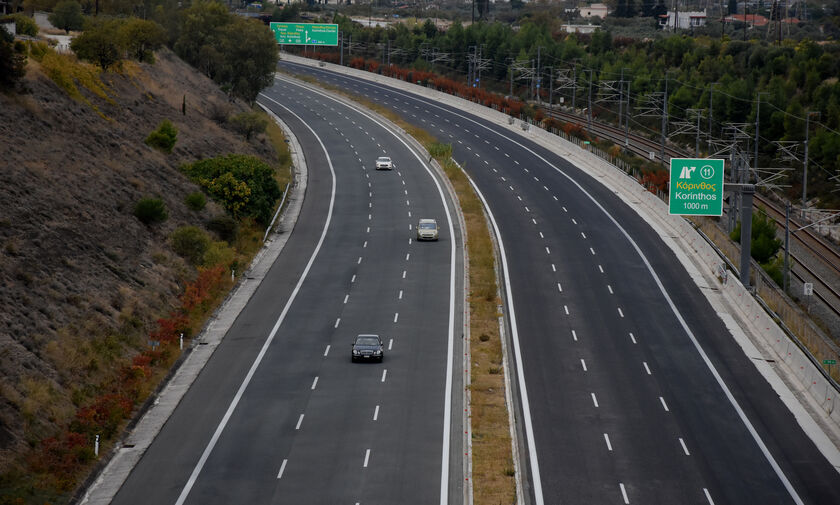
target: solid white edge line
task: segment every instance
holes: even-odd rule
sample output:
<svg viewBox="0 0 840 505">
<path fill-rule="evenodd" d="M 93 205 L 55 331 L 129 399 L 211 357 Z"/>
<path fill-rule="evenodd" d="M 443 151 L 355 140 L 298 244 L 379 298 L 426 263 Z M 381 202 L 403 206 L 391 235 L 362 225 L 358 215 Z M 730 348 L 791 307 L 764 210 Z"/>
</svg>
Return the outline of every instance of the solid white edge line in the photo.
<svg viewBox="0 0 840 505">
<path fill-rule="evenodd" d="M 577 181 L 565 172 L 531 149 L 518 141 L 476 120 L 432 102 L 428 102 L 429 106 L 438 108 L 472 123 L 518 146 L 546 164 L 565 177 L 593 202 L 615 225 L 630 243 L 645 264 L 678 321 L 686 334 L 690 339 L 726 397 L 747 429 L 780 480 L 794 501 L 798 505 L 805 505 L 801 499 L 735 398 L 677 308 L 652 266 L 637 244 L 628 233 L 606 209 Z M 489 207 L 474 182 L 470 179 L 471 184 L 479 195 L 489 212 Z M 535 482 L 535 489 L 541 490 L 537 505 L 542 504 L 541 485 Z M 423 101 L 423 97 L 411 95 L 412 100 Z M 394 91 L 395 94 L 408 95 L 408 92 Z M 494 223 L 497 236 L 501 239 L 498 228 Z M 370 83 L 371 86 L 383 86 L 376 83 Z"/>
<path fill-rule="evenodd" d="M 281 104 L 261 93 L 261 95 L 285 109 L 303 123 L 312 133 L 316 138 L 324 151 L 332 177 L 332 185 L 330 201 L 327 217 L 318 242 L 292 293 L 247 374 L 205 449 L 176 501 L 176 505 L 183 505 L 205 464 L 243 395 L 287 314 L 310 270 L 316 258 L 325 239 L 331 220 L 335 201 L 336 177 L 329 155 L 324 145 L 313 129 L 297 115 Z"/>
<path fill-rule="evenodd" d="M 525 382 L 523 365 L 519 340 L 517 323 L 510 277 L 505 248 L 499 228 L 492 211 L 484 196 L 472 178 L 462 169 L 470 184 L 482 202 L 491 224 L 499 245 L 503 276 L 505 281 L 506 296 L 509 301 L 508 306 L 511 328 L 511 337 L 514 349 L 514 355 L 517 367 L 517 380 L 519 384 L 520 398 L 523 408 L 523 418 L 528 449 L 534 495 L 535 499 L 535 505 L 543 505 L 544 501 L 533 427 L 530 412 L 530 404 Z"/>
</svg>

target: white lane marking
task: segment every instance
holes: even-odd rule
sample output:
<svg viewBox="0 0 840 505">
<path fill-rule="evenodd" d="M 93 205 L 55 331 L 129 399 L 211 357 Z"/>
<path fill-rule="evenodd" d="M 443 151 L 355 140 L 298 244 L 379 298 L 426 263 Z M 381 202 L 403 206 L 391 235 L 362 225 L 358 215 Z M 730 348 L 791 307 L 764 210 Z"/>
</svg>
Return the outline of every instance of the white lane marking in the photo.
<svg viewBox="0 0 840 505">
<path fill-rule="evenodd" d="M 323 356 L 326 357 L 328 355 L 331 345 L 328 344 L 325 349 Z"/>
<path fill-rule="evenodd" d="M 621 492 L 624 502 L 625 505 L 629 505 L 630 502 L 623 483 L 619 483 Z"/>
<path fill-rule="evenodd" d="M 603 267 L 599 264 L 598 266 L 600 273 L 604 273 Z"/>
<path fill-rule="evenodd" d="M 372 220 L 372 214 L 369 214 L 368 219 L 368 220 Z"/>
<path fill-rule="evenodd" d="M 535 224 L 536 226 L 537 223 L 535 219 L 533 217 L 532 220 L 533 224 Z"/>
<path fill-rule="evenodd" d="M 592 255 L 595 255 L 596 254 L 593 248 L 591 247 L 590 246 L 590 251 Z"/>
<path fill-rule="evenodd" d="M 548 187 L 544 185 L 544 187 L 543 185 L 544 189 L 548 191 L 550 189 Z"/>
<path fill-rule="evenodd" d="M 408 211 L 408 216 L 409 218 L 413 217 L 411 215 L 411 211 Z"/>
<path fill-rule="evenodd" d="M 369 225 L 366 229 L 366 233 L 370 233 L 370 228 Z"/>
<path fill-rule="evenodd" d="M 383 369 L 382 377 L 381 378 L 381 382 L 385 382 L 387 374 L 387 369 Z"/>
<path fill-rule="evenodd" d="M 507 153 L 504 153 L 506 157 L 510 158 L 509 157 L 511 156 Z"/>
<path fill-rule="evenodd" d="M 408 261 L 410 257 L 410 253 L 407 253 L 406 256 L 405 261 Z"/>
<path fill-rule="evenodd" d="M 599 406 L 595 393 L 591 393 L 591 396 L 593 403 L 596 408 L 600 407 Z"/>
<path fill-rule="evenodd" d="M 389 351 L 392 350 L 393 342 L 393 338 L 390 338 L 389 340 L 388 349 Z"/>
<path fill-rule="evenodd" d="M 404 279 L 406 278 L 406 274 L 407 272 L 405 269 L 402 274 L 402 278 Z"/>
<path fill-rule="evenodd" d="M 316 376 L 313 381 L 311 388 L 311 390 L 315 390 L 318 382 L 319 378 L 320 377 Z"/>
<path fill-rule="evenodd" d="M 562 292 L 562 288 L 561 283 L 558 282 L 557 285 L 558 291 L 561 292 Z"/>
<path fill-rule="evenodd" d="M 546 245 L 545 249 L 546 253 L 550 255 L 550 250 Z"/>
<path fill-rule="evenodd" d="M 334 328 L 338 328 L 340 323 L 341 318 L 337 318 L 335 323 Z"/>
<path fill-rule="evenodd" d="M 349 298 L 349 294 L 346 294 L 344 299 L 343 302 L 345 304 L 347 304 Z"/>
<path fill-rule="evenodd" d="M 611 285 L 607 284 L 608 290 L 610 294 L 614 294 L 613 289 L 612 290 Z"/>
<path fill-rule="evenodd" d="M 356 278 L 356 274 L 354 274 L 351 278 L 351 283 L 354 283 Z"/>
<path fill-rule="evenodd" d="M 357 264 L 360 264 L 362 261 L 362 257 L 360 256 L 357 261 Z"/>
<path fill-rule="evenodd" d="M 645 362 L 643 362 L 643 365 L 647 374 L 650 375 L 652 375 L 651 371 L 647 363 Z"/>
<path fill-rule="evenodd" d="M 366 240 L 363 245 L 363 248 L 366 248 L 368 243 Z"/>
<path fill-rule="evenodd" d="M 399 322 L 398 321 L 399 313 L 397 313 L 399 312 L 395 313 L 393 321 L 395 323 Z"/>
<path fill-rule="evenodd" d="M 377 421 L 380 407 L 379 405 L 376 405 L 373 416 L 373 421 Z"/>
<path fill-rule="evenodd" d="M 304 414 L 300 414 L 298 421 L 296 425 L 295 430 L 299 430 L 301 426 L 302 422 L 304 418 Z"/>
<path fill-rule="evenodd" d="M 575 330 L 571 330 L 572 336 L 573 336 L 573 340 L 576 341 L 578 340 Z"/>
<path fill-rule="evenodd" d="M 515 160 L 514 159 L 514 163 L 518 165 L 519 165 L 519 162 Z"/>
<path fill-rule="evenodd" d="M 400 301 L 403 297 L 403 290 L 400 290 L 399 292 L 398 299 L 400 299 Z"/>
<path fill-rule="evenodd" d="M 551 264 L 552 271 L 555 272 L 556 272 L 556 268 L 554 264 Z"/>
<path fill-rule="evenodd" d="M 633 344 L 637 344 L 637 342 L 632 332 L 630 332 L 629 335 Z"/>
<path fill-rule="evenodd" d="M 572 220 L 573 224 L 577 225 L 577 223 L 575 219 L 573 217 Z"/>
<path fill-rule="evenodd" d="M 613 450 L 609 437 L 607 433 L 604 433 L 604 437 L 608 450 L 609 451 L 613 451 Z"/>
<path fill-rule="evenodd" d="M 524 207 L 526 212 L 530 212 L 530 209 L 526 206 Z"/>
<path fill-rule="evenodd" d="M 409 206 L 410 204 L 409 200 L 406 200 L 406 205 Z"/>
<path fill-rule="evenodd" d="M 277 479 L 280 479 L 281 478 L 283 474 L 287 463 L 287 459 L 284 459 L 281 464 L 277 477 Z"/>
<path fill-rule="evenodd" d="M 562 206 L 563 211 L 567 213 L 568 211 L 565 206 Z"/>
<path fill-rule="evenodd" d="M 513 186 L 509 185 L 509 189 L 512 191 L 514 191 L 514 190 Z"/>
<path fill-rule="evenodd" d="M 326 157 L 331 174 L 331 194 L 329 207 L 326 220 L 319 240 L 304 270 L 287 302 L 234 397 L 195 467 L 176 501 L 176 505 L 183 505 L 202 470 L 251 380 L 271 344 L 291 305 L 294 301 L 314 262 L 325 239 L 331 220 L 334 207 L 336 178 L 332 163 L 326 148 L 316 132 L 296 114 L 278 102 L 266 96 L 262 95 L 286 110 L 304 124 L 317 139 Z"/>
<path fill-rule="evenodd" d="M 661 403 L 663 407 L 666 412 L 669 412 L 669 409 L 663 397 L 660 396 L 659 398 Z"/>
<path fill-rule="evenodd" d="M 679 437 L 679 441 L 685 454 L 690 457 L 690 453 L 683 439 Z"/>
<path fill-rule="evenodd" d="M 587 238 L 584 232 L 581 232 L 581 235 L 583 239 L 586 239 Z"/>
<path fill-rule="evenodd" d="M 559 201 L 557 197 L 554 195 L 552 195 L 555 201 Z"/>
<path fill-rule="evenodd" d="M 408 225 L 410 232 L 413 228 L 411 227 L 414 225 L 410 224 Z"/>
<path fill-rule="evenodd" d="M 543 239 L 544 239 L 544 236 L 542 232 L 539 232 L 540 237 Z"/>
<path fill-rule="evenodd" d="M 703 491 L 710 505 L 714 505 L 714 502 L 707 488 L 703 488 Z"/>
<path fill-rule="evenodd" d="M 580 360 L 583 370 L 583 371 L 587 371 L 587 367 L 584 359 L 582 357 Z"/>
<path fill-rule="evenodd" d="M 408 240 L 409 245 L 413 244 L 412 243 L 412 239 L 410 237 Z"/>
<path fill-rule="evenodd" d="M 619 306 L 618 311 L 618 312 L 621 318 L 624 318 L 624 315 L 622 310 Z"/>
<path fill-rule="evenodd" d="M 566 315 L 569 315 L 569 310 L 567 306 L 568 305 L 564 305 L 564 310 Z"/>
<path fill-rule="evenodd" d="M 535 176 L 533 177 L 535 181 L 539 182 L 539 179 Z"/>
<path fill-rule="evenodd" d="M 367 449 L 365 455 L 363 466 L 364 468 L 368 467 L 369 460 L 370 454 L 370 449 Z"/>
</svg>

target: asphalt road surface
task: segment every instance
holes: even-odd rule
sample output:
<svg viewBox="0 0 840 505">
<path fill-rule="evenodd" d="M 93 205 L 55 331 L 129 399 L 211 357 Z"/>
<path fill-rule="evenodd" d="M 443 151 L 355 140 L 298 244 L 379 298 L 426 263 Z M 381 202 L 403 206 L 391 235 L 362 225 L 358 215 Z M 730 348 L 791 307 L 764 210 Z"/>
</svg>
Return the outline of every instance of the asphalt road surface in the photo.
<svg viewBox="0 0 840 505">
<path fill-rule="evenodd" d="M 196 381 L 114 499 L 114 504 L 196 504 L 267 503 L 333 504 L 458 503 L 463 495 L 461 435 L 462 385 L 452 365 L 460 367 L 463 288 L 462 240 L 451 201 L 421 159 L 386 128 L 350 107 L 279 80 L 258 99 L 291 126 L 303 148 L 309 172 L 308 188 L 299 220 L 285 248 Z M 379 333 L 385 344 L 384 363 L 350 363 L 350 344 L 359 333 Z M 436 218 L 440 226 L 440 241 L 417 243 L 415 227 L 419 218 Z M 386 154 L 396 161 L 393 171 L 374 171 L 374 158 Z"/>
<path fill-rule="evenodd" d="M 840 479 L 746 356 L 671 251 L 636 213 L 603 186 L 557 155 L 465 111 L 380 84 L 349 78 L 325 69 L 280 62 L 281 70 L 310 75 L 395 110 L 407 121 L 454 145 L 454 158 L 462 164 L 484 196 L 494 216 L 504 246 L 512 301 L 513 332 L 524 382 L 519 384 L 528 450 L 528 495 L 534 504 L 714 504 L 837 503 Z"/>
</svg>

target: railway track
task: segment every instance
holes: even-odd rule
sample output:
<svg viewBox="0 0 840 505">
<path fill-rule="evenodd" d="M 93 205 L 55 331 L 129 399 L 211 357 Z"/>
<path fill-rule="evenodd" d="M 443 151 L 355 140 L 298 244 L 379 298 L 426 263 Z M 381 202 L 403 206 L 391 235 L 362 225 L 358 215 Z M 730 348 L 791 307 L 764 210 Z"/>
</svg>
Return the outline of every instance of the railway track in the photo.
<svg viewBox="0 0 840 505">
<path fill-rule="evenodd" d="M 801 229 L 803 225 L 796 220 L 791 219 L 791 238 L 804 248 L 826 268 L 831 274 L 829 279 L 815 271 L 816 267 L 811 262 L 791 251 L 790 255 L 794 262 L 803 272 L 797 272 L 792 266 L 791 274 L 802 282 L 814 282 L 814 295 L 819 299 L 840 318 L 840 290 L 835 286 L 840 286 L 840 254 L 838 250 L 809 229 Z M 629 132 L 627 136 L 628 142 L 626 149 L 644 158 L 667 162 L 672 158 L 688 158 L 692 155 L 667 144 L 665 148 L 665 160 L 661 155 L 661 143 Z M 618 145 L 625 145 L 625 132 L 621 128 L 593 120 L 590 133 L 596 136 L 611 140 Z M 768 197 L 757 192 L 754 196 L 754 205 L 764 208 L 768 216 L 772 218 L 783 231 L 785 224 L 785 211 Z M 546 114 L 557 119 L 587 128 L 588 120 L 577 115 L 556 110 L 545 110 Z"/>
</svg>

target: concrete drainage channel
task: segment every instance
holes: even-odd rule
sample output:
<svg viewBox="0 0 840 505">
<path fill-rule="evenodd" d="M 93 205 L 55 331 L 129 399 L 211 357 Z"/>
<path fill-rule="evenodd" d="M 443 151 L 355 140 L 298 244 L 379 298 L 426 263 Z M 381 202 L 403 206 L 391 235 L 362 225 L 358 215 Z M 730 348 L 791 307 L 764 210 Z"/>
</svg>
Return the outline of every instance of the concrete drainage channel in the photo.
<svg viewBox="0 0 840 505">
<path fill-rule="evenodd" d="M 718 255 L 687 221 L 679 216 L 669 216 L 666 204 L 640 186 L 634 179 L 602 158 L 540 128 L 522 128 L 508 115 L 451 95 L 396 79 L 333 64 L 322 65 L 331 71 L 410 92 L 420 97 L 467 111 L 502 127 L 511 135 L 527 138 L 583 169 L 594 179 L 612 191 L 652 226 L 675 254 L 710 303 L 723 318 L 733 337 L 748 357 L 761 356 L 761 360 L 752 360 L 757 369 L 780 395 L 781 399 L 799 421 L 805 431 L 833 466 L 840 469 L 840 409 L 836 408 L 838 392 L 797 345 L 793 343 L 743 286 L 736 282 L 722 283 L 715 277 L 720 261 Z M 285 54 L 281 58 L 294 63 L 315 67 L 321 62 Z M 767 362 L 773 362 L 776 366 L 771 368 Z M 717 289 L 703 289 L 712 286 Z"/>
<path fill-rule="evenodd" d="M 286 197 L 288 204 L 285 208 L 279 207 L 280 215 L 276 227 L 234 289 L 196 337 L 175 371 L 169 376 L 157 395 L 147 401 L 145 411 L 135 425 L 107 456 L 107 463 L 98 475 L 90 478 L 92 482 L 81 497 L 74 499 L 73 503 L 104 505 L 109 504 L 195 380 L 259 285 L 285 246 L 298 218 L 306 189 L 308 173 L 301 147 L 291 130 L 277 116 L 266 110 L 281 128 L 289 141 L 292 158 L 293 182 Z"/>
</svg>

